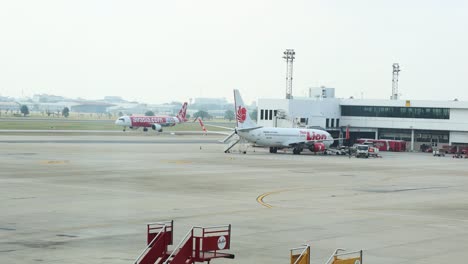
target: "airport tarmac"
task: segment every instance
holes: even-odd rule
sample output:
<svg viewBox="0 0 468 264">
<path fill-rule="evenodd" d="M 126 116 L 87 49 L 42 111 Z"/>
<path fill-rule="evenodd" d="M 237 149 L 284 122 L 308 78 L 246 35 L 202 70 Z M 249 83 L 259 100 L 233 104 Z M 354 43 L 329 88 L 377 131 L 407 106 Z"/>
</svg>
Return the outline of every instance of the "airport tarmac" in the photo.
<svg viewBox="0 0 468 264">
<path fill-rule="evenodd" d="M 164 136 L 152 137 L 130 136 L 68 136 L 32 135 L 18 136 L 0 135 L 0 263 L 132 263 L 146 245 L 146 223 L 171 219 L 175 220 L 174 239 L 176 245 L 192 225 L 208 225 L 232 224 L 232 251 L 237 257 L 233 260 L 213 260 L 212 263 L 289 263 L 289 249 L 307 243 L 311 245 L 312 263 L 324 263 L 337 247 L 352 250 L 364 249 L 364 263 L 393 264 L 463 263 L 468 257 L 468 160 L 448 157 L 439 158 L 423 153 L 383 153 L 382 159 L 360 159 L 337 156 L 294 155 L 281 153 L 271 154 L 265 149 L 249 150 L 247 154 L 234 153 L 223 154 L 223 145 L 215 142 L 223 136 Z"/>
</svg>

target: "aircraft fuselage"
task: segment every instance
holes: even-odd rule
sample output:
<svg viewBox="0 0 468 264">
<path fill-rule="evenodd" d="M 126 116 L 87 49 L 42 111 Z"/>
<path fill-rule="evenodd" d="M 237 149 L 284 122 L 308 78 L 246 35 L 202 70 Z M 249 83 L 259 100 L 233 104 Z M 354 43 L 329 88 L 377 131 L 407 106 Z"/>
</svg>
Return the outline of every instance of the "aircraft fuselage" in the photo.
<svg viewBox="0 0 468 264">
<path fill-rule="evenodd" d="M 320 142 L 324 143 L 326 148 L 333 144 L 334 140 L 332 136 L 328 132 L 321 130 L 314 129 L 292 128 L 285 128 L 263 127 L 258 128 L 250 130 L 238 130 L 238 135 L 243 138 L 252 143 L 259 146 L 283 148 L 288 147 L 299 142 Z"/>
</svg>

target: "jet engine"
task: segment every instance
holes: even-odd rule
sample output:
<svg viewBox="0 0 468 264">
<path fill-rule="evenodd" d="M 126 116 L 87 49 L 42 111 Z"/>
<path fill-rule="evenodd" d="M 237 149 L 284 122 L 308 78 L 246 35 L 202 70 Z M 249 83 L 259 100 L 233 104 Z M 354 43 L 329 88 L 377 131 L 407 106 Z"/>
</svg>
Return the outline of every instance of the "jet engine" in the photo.
<svg viewBox="0 0 468 264">
<path fill-rule="evenodd" d="M 163 130 L 161 125 L 157 124 L 152 124 L 152 126 L 151 126 L 153 130 L 157 131 L 158 132 L 162 132 Z"/>
<path fill-rule="evenodd" d="M 325 145 L 324 143 L 316 142 L 318 143 L 314 143 L 314 144 L 309 146 L 309 150 L 313 152 L 318 152 L 325 151 Z"/>
</svg>

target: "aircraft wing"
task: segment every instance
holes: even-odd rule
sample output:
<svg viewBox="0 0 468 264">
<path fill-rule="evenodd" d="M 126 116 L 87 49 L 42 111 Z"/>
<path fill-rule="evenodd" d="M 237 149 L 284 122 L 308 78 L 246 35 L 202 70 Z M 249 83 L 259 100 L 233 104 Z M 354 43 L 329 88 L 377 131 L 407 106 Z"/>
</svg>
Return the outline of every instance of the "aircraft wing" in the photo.
<svg viewBox="0 0 468 264">
<path fill-rule="evenodd" d="M 205 124 L 205 126 L 216 127 L 216 128 L 220 128 L 233 131 L 234 129 L 235 131 L 235 128 L 222 126 L 215 125 L 209 124 Z"/>
<path fill-rule="evenodd" d="M 199 121 L 200 125 L 204 131 L 206 131 L 205 126 L 213 127 L 229 130 L 233 131 L 234 130 L 236 129 L 232 127 L 218 126 L 219 125 L 205 124 L 204 125 L 203 121 L 200 117 L 196 117 L 198 118 L 195 118 L 193 122 Z"/>
<path fill-rule="evenodd" d="M 198 120 L 201 127 L 203 131 L 202 133 L 206 134 L 225 135 L 229 137 L 229 138 L 233 135 L 231 134 L 235 134 L 235 128 L 233 128 L 221 126 L 207 124 L 207 125 L 204 124 L 201 118 L 197 117 L 193 122 L 197 121 Z M 209 131 L 204 127 L 207 126 L 208 126 L 230 130 L 229 133 L 227 130 L 226 132 L 222 131 Z"/>
<path fill-rule="evenodd" d="M 220 128 L 228 130 L 235 131 L 236 129 L 236 128 L 231 127 L 221 126 L 211 124 L 207 124 L 201 123 L 201 125 L 212 127 Z M 254 130 L 260 128 L 262 128 L 262 126 L 255 126 L 257 127 L 245 128 L 237 128 L 237 132 L 238 131 L 247 131 Z"/>
<path fill-rule="evenodd" d="M 164 131 L 163 134 L 180 135 L 227 135 L 231 134 L 229 132 L 217 131 L 178 131 Z"/>
<path fill-rule="evenodd" d="M 238 128 L 237 131 L 248 131 L 258 129 L 263 127 L 261 126 L 256 126 L 258 127 L 243 128 Z"/>
</svg>

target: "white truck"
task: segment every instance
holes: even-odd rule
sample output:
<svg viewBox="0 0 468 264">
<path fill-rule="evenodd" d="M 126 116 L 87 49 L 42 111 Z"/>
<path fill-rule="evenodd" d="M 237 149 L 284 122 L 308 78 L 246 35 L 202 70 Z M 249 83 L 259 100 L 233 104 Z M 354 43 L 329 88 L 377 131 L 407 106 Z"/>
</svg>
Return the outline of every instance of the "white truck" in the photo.
<svg viewBox="0 0 468 264">
<path fill-rule="evenodd" d="M 356 158 L 369 158 L 369 145 L 360 144 L 355 146 L 356 152 Z"/>
</svg>

